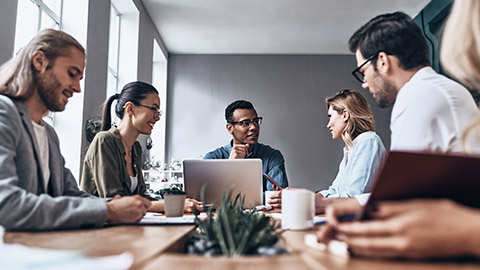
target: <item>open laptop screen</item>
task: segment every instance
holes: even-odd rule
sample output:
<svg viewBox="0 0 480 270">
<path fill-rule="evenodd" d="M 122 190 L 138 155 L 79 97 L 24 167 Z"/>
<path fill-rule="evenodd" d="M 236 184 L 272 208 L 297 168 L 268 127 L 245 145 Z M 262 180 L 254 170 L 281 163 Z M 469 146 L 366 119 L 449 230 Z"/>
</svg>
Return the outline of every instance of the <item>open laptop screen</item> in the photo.
<svg viewBox="0 0 480 270">
<path fill-rule="evenodd" d="M 206 184 L 205 197 L 207 204 L 219 204 L 224 193 L 233 188 L 233 197 L 240 192 L 245 196 L 245 207 L 250 208 L 262 204 L 262 185 L 263 181 L 262 172 L 262 163 L 261 159 L 248 159 L 198 160 L 187 160 L 183 162 L 185 189 L 187 197 L 201 201 L 200 191 L 203 185 Z"/>
</svg>

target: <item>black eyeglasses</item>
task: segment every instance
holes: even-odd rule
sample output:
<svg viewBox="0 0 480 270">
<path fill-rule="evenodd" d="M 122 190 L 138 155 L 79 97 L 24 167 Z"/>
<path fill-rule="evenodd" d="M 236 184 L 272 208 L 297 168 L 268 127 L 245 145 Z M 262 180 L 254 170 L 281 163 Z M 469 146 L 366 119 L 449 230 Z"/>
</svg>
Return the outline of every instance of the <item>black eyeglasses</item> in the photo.
<svg viewBox="0 0 480 270">
<path fill-rule="evenodd" d="M 364 63 L 363 63 L 354 70 L 352 72 L 353 76 L 359 81 L 363 84 L 364 82 L 365 84 L 365 76 L 364 72 L 360 71 L 361 68 L 365 66 L 365 65 L 376 57 L 377 57 L 380 52 L 377 52 L 377 53 L 371 56 L 364 61 Z"/>
<path fill-rule="evenodd" d="M 256 126 L 260 126 L 262 122 L 263 117 L 258 117 L 251 120 L 244 120 L 236 122 L 234 121 L 228 122 L 233 125 L 238 124 L 245 128 L 250 127 L 250 126 L 252 123 Z"/>
<path fill-rule="evenodd" d="M 149 106 L 141 104 L 136 105 L 139 106 L 141 106 L 149 109 L 153 111 L 154 112 L 154 116 L 156 116 L 161 117 L 162 115 L 162 110 L 161 110 L 156 107 Z"/>
</svg>

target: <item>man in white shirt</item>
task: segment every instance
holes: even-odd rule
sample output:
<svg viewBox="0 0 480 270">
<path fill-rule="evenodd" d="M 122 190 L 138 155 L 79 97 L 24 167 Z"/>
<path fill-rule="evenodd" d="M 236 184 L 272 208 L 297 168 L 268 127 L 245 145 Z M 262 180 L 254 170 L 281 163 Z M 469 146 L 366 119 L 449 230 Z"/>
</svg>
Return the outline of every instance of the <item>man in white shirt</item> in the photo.
<svg viewBox="0 0 480 270">
<path fill-rule="evenodd" d="M 430 67 L 428 49 L 425 39 L 419 28 L 408 15 L 398 12 L 378 16 L 373 19 L 356 31 L 349 41 L 349 49 L 356 54 L 357 66 L 353 74 L 374 97 L 380 107 L 384 108 L 393 105 L 390 127 L 391 131 L 391 150 L 425 151 L 462 153 L 461 136 L 463 131 L 470 122 L 478 113 L 477 107 L 470 93 L 463 86 L 444 76 L 438 74 Z"/>
<path fill-rule="evenodd" d="M 461 141 L 463 131 L 478 114 L 478 109 L 470 93 L 463 86 L 444 76 L 438 74 L 430 67 L 427 44 L 420 29 L 407 14 L 399 12 L 380 15 L 372 19 L 355 32 L 349 40 L 349 49 L 356 54 L 357 67 L 352 73 L 374 97 L 380 107 L 385 108 L 393 105 L 390 127 L 391 131 L 391 150 L 426 151 L 449 153 L 453 152 L 460 153 L 464 152 Z M 328 207 L 326 213 L 330 224 L 335 228 L 338 218 L 345 214 L 360 213 L 363 205 L 367 202 L 369 194 L 363 194 L 353 199 L 342 200 Z M 328 229 L 324 229 L 318 233 L 319 241 L 327 241 Z"/>
<path fill-rule="evenodd" d="M 352 73 L 373 96 L 380 107 L 385 108 L 393 105 L 390 124 L 391 136 L 391 150 L 418 151 L 428 151 L 448 153 L 463 153 L 461 138 L 463 131 L 478 114 L 478 109 L 470 93 L 460 84 L 442 75 L 436 73 L 430 66 L 428 49 L 424 36 L 419 28 L 408 15 L 400 12 L 380 15 L 371 20 L 354 33 L 349 41 L 349 49 L 356 54 L 357 67 Z M 367 202 L 370 194 L 363 194 L 356 197 L 359 203 L 363 205 Z"/>
<path fill-rule="evenodd" d="M 373 96 L 382 109 L 393 105 L 390 124 L 391 136 L 391 150 L 418 151 L 428 151 L 448 153 L 464 153 L 461 141 L 463 131 L 478 114 L 478 109 L 471 95 L 466 88 L 454 81 L 442 75 L 436 73 L 430 66 L 427 44 L 419 28 L 408 15 L 400 12 L 380 15 L 371 20 L 354 33 L 349 41 L 349 49 L 356 54 L 357 67 L 352 73 Z M 365 204 L 368 199 L 368 195 L 361 195 L 357 198 L 361 204 Z"/>
</svg>

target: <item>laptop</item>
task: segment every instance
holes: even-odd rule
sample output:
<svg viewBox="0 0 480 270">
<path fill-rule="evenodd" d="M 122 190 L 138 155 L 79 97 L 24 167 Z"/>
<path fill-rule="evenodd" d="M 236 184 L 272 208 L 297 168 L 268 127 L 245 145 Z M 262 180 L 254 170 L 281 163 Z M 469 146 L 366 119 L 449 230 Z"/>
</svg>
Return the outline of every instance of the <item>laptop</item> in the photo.
<svg viewBox="0 0 480 270">
<path fill-rule="evenodd" d="M 365 209 L 363 219 L 370 219 L 368 213 L 373 210 L 376 202 L 388 200 L 403 200 L 417 198 L 449 198 L 461 204 L 472 207 L 480 207 L 480 157 L 476 156 L 471 156 L 433 153 L 417 152 L 410 152 L 390 151 L 386 157 L 376 177 L 370 198 Z"/>
<path fill-rule="evenodd" d="M 210 160 L 188 159 L 183 161 L 184 179 L 185 189 L 187 197 L 201 201 L 201 192 L 202 186 L 206 184 L 205 195 L 206 204 L 213 204 L 220 205 L 223 194 L 233 188 L 232 198 L 233 200 L 240 191 L 245 197 L 245 208 L 251 208 L 262 204 L 263 179 L 262 172 L 262 163 L 261 159 L 224 159 Z"/>
</svg>

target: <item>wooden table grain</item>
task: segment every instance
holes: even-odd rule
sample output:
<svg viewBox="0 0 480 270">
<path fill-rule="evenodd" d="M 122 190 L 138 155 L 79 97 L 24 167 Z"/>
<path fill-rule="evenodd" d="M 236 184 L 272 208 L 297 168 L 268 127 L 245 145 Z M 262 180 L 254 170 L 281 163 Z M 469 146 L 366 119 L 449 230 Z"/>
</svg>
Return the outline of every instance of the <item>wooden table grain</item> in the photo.
<svg viewBox="0 0 480 270">
<path fill-rule="evenodd" d="M 252 269 L 256 270 L 267 269 L 277 270 L 290 269 L 323 269 L 393 270 L 408 269 L 433 270 L 468 270 L 472 269 L 480 270 L 480 261 L 469 260 L 457 261 L 453 260 L 435 261 L 378 260 L 353 258 L 346 256 L 341 256 L 314 249 L 306 245 L 304 241 L 305 234 L 314 233 L 314 230 L 306 231 L 285 231 L 281 237 L 282 244 L 291 254 L 285 255 L 268 257 L 260 256 L 247 256 L 239 258 L 217 257 L 207 257 L 195 255 L 188 255 L 181 253 L 185 242 L 195 230 L 194 226 L 119 226 L 99 229 L 43 232 L 6 232 L 3 239 L 7 243 L 16 243 L 34 247 L 84 251 L 91 256 L 103 256 L 119 254 L 127 251 L 132 253 L 134 257 L 134 262 L 131 269 L 143 269 L 147 270 L 160 269 L 171 269 L 175 270 L 190 269 L 200 270 L 231 269 Z"/>
<path fill-rule="evenodd" d="M 155 258 L 163 252 L 176 244 L 178 240 L 185 237 L 193 231 L 195 227 L 191 225 L 189 226 L 120 226 L 97 229 L 81 230 L 52 231 L 46 232 L 6 232 L 4 236 L 4 242 L 22 244 L 27 246 L 68 250 L 78 250 L 83 251 L 90 256 L 104 256 L 120 254 L 127 251 L 132 253 L 135 258 L 131 269 L 140 269 L 146 262 Z"/>
</svg>

